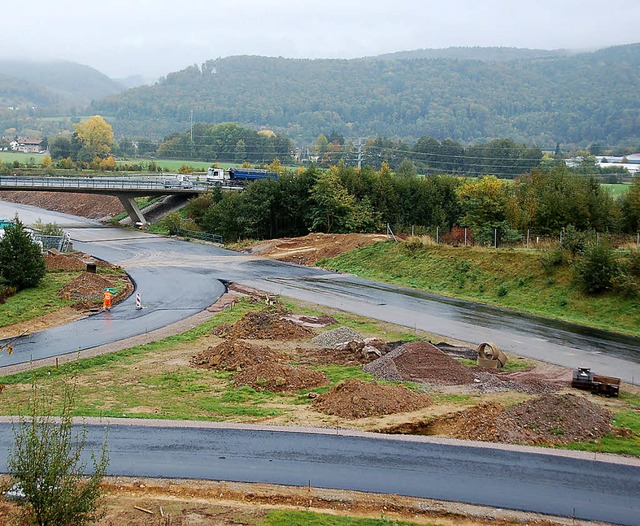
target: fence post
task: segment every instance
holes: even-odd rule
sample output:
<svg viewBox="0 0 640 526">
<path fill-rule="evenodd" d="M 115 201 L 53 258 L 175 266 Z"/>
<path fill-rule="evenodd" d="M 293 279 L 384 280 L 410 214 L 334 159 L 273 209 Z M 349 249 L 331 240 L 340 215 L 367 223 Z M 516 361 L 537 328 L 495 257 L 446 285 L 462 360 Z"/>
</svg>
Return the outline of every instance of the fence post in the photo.
<svg viewBox="0 0 640 526">
<path fill-rule="evenodd" d="M 640 232 L 638 232 L 637 235 L 637 246 L 640 246 Z"/>
<path fill-rule="evenodd" d="M 466 248 L 467 244 L 467 227 L 465 227 L 464 230 L 464 245 Z"/>
<path fill-rule="evenodd" d="M 529 248 L 530 234 L 530 229 L 527 229 L 526 246 L 527 250 Z"/>
<path fill-rule="evenodd" d="M 497 248 L 497 228 L 494 228 L 494 248 Z"/>
<path fill-rule="evenodd" d="M 437 226 L 436 229 L 436 244 L 439 244 L 439 226 Z"/>
</svg>

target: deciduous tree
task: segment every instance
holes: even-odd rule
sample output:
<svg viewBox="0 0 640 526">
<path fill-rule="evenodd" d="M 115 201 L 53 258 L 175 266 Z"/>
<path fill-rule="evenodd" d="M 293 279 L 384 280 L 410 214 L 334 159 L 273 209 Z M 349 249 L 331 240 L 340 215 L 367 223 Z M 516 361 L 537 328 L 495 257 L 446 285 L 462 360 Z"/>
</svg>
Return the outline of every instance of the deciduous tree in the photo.
<svg viewBox="0 0 640 526">
<path fill-rule="evenodd" d="M 103 157 L 110 153 L 114 137 L 113 128 L 99 115 L 95 115 L 89 119 L 75 125 L 75 134 L 82 147 L 90 152 L 95 156 Z"/>
</svg>

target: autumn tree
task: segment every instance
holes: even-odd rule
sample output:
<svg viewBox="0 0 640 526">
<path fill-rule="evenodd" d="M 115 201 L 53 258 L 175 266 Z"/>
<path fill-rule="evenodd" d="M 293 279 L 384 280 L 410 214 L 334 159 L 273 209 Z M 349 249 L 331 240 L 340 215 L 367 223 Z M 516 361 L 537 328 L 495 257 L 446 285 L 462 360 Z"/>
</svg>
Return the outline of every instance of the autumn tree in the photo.
<svg viewBox="0 0 640 526">
<path fill-rule="evenodd" d="M 111 126 L 101 116 L 97 115 L 75 125 L 75 129 L 74 136 L 84 150 L 91 154 L 91 158 L 98 157 L 105 157 L 110 153 L 114 138 L 114 134 Z"/>
</svg>

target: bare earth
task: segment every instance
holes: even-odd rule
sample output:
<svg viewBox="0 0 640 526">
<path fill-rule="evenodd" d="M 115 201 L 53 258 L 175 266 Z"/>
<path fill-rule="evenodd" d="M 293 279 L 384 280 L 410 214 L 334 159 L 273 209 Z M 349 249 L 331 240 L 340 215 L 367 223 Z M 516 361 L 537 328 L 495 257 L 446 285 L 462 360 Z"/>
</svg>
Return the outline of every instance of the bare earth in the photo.
<svg viewBox="0 0 640 526">
<path fill-rule="evenodd" d="M 528 419 L 535 415 L 535 428 L 547 429 L 548 435 L 531 437 L 530 443 L 549 443 L 558 438 L 542 418 L 557 425 L 559 419 L 571 420 L 579 410 L 580 432 L 586 429 L 596 437 L 608 432 L 608 410 L 584 397 L 563 393 L 572 372 L 558 367 L 539 364 L 531 370 L 510 373 L 490 372 L 474 374 L 432 345 L 412 344 L 377 354 L 365 354 L 357 344 L 347 349 L 322 349 L 304 341 L 314 334 L 305 327 L 323 327 L 323 320 L 292 320 L 277 315 L 244 320 L 209 337 L 211 344 L 194 357 L 192 350 L 184 350 L 181 357 L 172 353 L 172 366 L 179 361 L 199 367 L 234 370 L 239 383 L 272 390 L 310 388 L 325 381 L 303 366 L 314 363 L 367 364 L 368 370 L 383 380 L 398 373 L 402 378 L 438 387 L 442 392 L 489 393 L 498 401 L 450 414 L 444 405 L 427 421 L 418 410 L 431 404 L 430 395 L 372 383 L 355 381 L 340 384 L 320 397 L 292 421 L 281 423 L 293 425 L 325 425 L 327 418 L 339 419 L 341 426 L 390 432 L 438 434 L 468 439 L 507 442 L 515 430 L 532 427 Z M 533 525 L 586 524 L 578 521 L 452 503 L 364 493 L 226 482 L 112 478 L 108 480 L 107 514 L 100 525 L 129 525 L 256 524 L 271 509 L 309 510 L 324 513 L 410 521 L 417 524 L 472 525 L 525 523 Z M 386 238 L 382 236 L 313 234 L 299 239 L 271 240 L 253 246 L 246 251 L 285 261 L 307 264 Z M 95 218 L 122 212 L 120 202 L 108 204 L 103 196 L 55 194 L 9 195 L 3 193 L 0 197 L 54 210 Z M 3 328 L 0 337 L 14 336 L 72 321 L 86 315 L 88 311 L 65 308 L 26 323 Z M 15 504 L 0 501 L 0 524 L 6 524 Z M 525 404 L 511 405 L 530 398 L 531 393 L 542 395 L 530 411 Z M 92 284 L 89 277 L 82 292 L 83 297 L 90 295 Z M 56 264 L 74 266 L 74 261 L 58 259 Z M 228 307 L 229 297 L 223 297 L 220 308 Z M 123 347 L 114 345 L 98 351 L 105 352 Z M 175 333 L 185 329 L 182 323 L 172 329 Z M 295 368 L 285 364 L 291 360 L 301 365 Z M 95 283 L 96 290 L 102 291 L 103 283 Z M 403 419 L 396 419 L 397 412 L 403 412 Z M 382 399 L 387 403 L 382 407 L 377 403 Z M 513 441 L 523 441 L 519 434 Z M 166 359 L 158 367 L 166 367 Z M 219 309 L 213 307 L 209 316 Z"/>
</svg>

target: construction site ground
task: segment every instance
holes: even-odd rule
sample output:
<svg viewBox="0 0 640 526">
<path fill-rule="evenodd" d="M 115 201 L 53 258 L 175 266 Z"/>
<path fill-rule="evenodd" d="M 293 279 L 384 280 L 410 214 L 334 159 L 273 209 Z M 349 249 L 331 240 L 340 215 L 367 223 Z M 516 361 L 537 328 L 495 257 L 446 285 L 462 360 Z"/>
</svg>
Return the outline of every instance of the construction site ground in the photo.
<svg viewBox="0 0 640 526">
<path fill-rule="evenodd" d="M 99 374 L 101 378 L 79 376 L 78 381 L 92 386 L 115 384 L 137 386 L 145 374 L 189 368 L 232 372 L 231 377 L 210 376 L 210 390 L 228 389 L 229 382 L 259 390 L 291 392 L 291 397 L 279 400 L 278 416 L 240 419 L 236 421 L 281 425 L 340 427 L 389 433 L 415 433 L 484 441 L 552 446 L 572 441 L 593 441 L 612 432 L 609 424 L 612 412 L 624 406 L 623 400 L 597 397 L 570 389 L 571 370 L 510 356 L 511 363 L 521 363 L 507 372 L 482 370 L 464 365 L 456 358 L 464 342 L 448 340 L 440 349 L 427 341 L 440 342 L 433 334 L 417 334 L 423 342 L 384 341 L 384 335 L 404 331 L 381 323 L 378 332 L 361 336 L 378 338 L 382 343 L 371 342 L 368 352 L 356 338 L 338 349 L 325 343 L 341 313 L 304 304 L 298 312 L 289 312 L 275 304 L 266 311 L 248 315 L 233 324 L 217 328 L 193 344 L 178 346 L 170 352 L 148 352 L 139 360 Z M 98 524 L 166 525 L 217 524 L 256 524 L 272 508 L 315 510 L 326 513 L 409 521 L 419 524 L 494 524 L 520 522 L 531 524 L 578 524 L 574 520 L 394 496 L 323 490 L 199 481 L 109 479 L 108 515 Z M 283 240 L 266 243 L 252 251 L 299 263 L 308 263 L 375 240 L 372 236 L 311 236 L 296 240 Z M 351 379 L 329 387 L 328 379 L 316 371 L 321 365 L 358 366 L 371 373 L 376 380 Z M 262 304 L 263 298 L 259 291 L 232 289 L 209 315 L 241 299 Z M 74 319 L 71 309 L 58 316 L 31 322 L 31 327 L 43 328 Z M 130 416 L 155 416 L 164 409 L 151 403 L 129 409 Z M 0 524 L 16 505 L 0 501 Z M 307 393 L 310 403 L 300 404 L 300 393 Z M 389 382 L 410 381 L 409 388 Z M 626 385 L 622 387 L 640 395 L 638 388 Z M 29 386 L 7 386 L 5 390 L 25 389 Z M 321 311 L 321 315 L 303 315 L 310 310 Z M 5 333 L 22 329 L 7 326 Z M 471 352 L 478 342 L 470 342 Z"/>
</svg>

